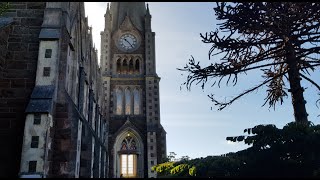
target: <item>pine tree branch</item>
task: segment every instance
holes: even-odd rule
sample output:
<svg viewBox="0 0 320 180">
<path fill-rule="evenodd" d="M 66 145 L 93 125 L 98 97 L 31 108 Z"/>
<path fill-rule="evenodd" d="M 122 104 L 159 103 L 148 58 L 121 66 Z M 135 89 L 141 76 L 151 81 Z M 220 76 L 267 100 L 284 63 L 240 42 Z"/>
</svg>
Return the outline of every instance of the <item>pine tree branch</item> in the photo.
<svg viewBox="0 0 320 180">
<path fill-rule="evenodd" d="M 269 82 L 270 82 L 275 79 L 281 76 L 282 76 L 287 73 L 287 72 L 288 71 L 284 72 L 275 76 L 270 79 L 266 80 L 260 84 L 254 87 L 244 91 L 244 92 L 238 95 L 234 98 L 230 100 L 227 102 L 221 103 L 223 102 L 217 101 L 217 100 L 213 98 L 213 94 L 207 96 L 212 100 L 210 101 L 212 101 L 217 105 L 219 106 L 218 110 L 220 111 L 222 110 L 229 105 L 230 105 L 235 101 L 245 95 L 256 90 Z"/>
<path fill-rule="evenodd" d="M 302 77 L 308 81 L 316 87 L 317 87 L 320 92 L 320 86 L 312 80 L 301 73 L 299 73 L 301 77 Z"/>
</svg>

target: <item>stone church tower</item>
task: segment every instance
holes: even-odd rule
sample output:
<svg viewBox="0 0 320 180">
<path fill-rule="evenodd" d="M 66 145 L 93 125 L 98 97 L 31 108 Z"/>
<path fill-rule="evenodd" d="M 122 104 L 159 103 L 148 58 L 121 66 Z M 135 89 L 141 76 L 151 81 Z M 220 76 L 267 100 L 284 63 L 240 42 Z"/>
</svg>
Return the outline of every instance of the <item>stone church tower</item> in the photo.
<svg viewBox="0 0 320 180">
<path fill-rule="evenodd" d="M 155 51 L 155 34 L 151 29 L 151 17 L 148 6 L 145 6 L 145 2 L 112 2 L 109 9 L 109 4 L 105 14 L 105 28 L 101 35 L 101 68 L 104 96 L 103 101 L 104 115 L 108 121 L 108 128 L 109 177 L 156 177 L 156 173 L 151 170 L 151 166 L 161 163 L 162 159 L 166 157 L 166 133 L 160 122 L 159 77 L 156 72 Z"/>
</svg>

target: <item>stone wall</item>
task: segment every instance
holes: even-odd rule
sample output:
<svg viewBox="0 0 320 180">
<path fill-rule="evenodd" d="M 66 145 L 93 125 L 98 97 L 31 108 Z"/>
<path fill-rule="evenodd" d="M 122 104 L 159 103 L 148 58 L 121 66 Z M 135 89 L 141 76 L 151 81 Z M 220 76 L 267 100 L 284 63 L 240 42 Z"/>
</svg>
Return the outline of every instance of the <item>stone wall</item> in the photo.
<svg viewBox="0 0 320 180">
<path fill-rule="evenodd" d="M 0 50 L 1 52 L 1 66 L 5 67 L 5 71 L 2 71 L 0 78 L 0 128 L 0 140 L 1 144 L 0 157 L 1 160 L 0 165 L 0 177 L 17 177 L 18 175 L 20 164 L 20 158 L 25 119 L 26 117 L 24 112 L 34 86 L 35 82 L 38 54 L 39 40 L 38 38 L 41 27 L 45 5 L 45 2 L 10 2 L 10 8 L 2 17 L 13 17 L 13 23 L 2 31 L 0 36 L 1 42 Z M 4 34 L 4 33 L 8 33 L 7 39 Z"/>
<path fill-rule="evenodd" d="M 7 49 L 9 33 L 11 32 L 12 28 L 11 24 L 8 24 L 3 27 L 0 28 L 0 78 L 3 79 L 7 74 L 7 63 L 6 59 Z M 7 95 L 3 95 L 7 93 L 5 93 L 1 92 L 1 97 Z M 4 87 L 5 86 L 0 86 L 0 87 Z"/>
<path fill-rule="evenodd" d="M 107 127 L 105 118 L 101 116 L 101 75 L 97 60 L 97 50 L 93 47 L 91 29 L 88 25 L 88 21 L 85 15 L 83 2 L 10 2 L 11 8 L 4 16 L 5 18 L 12 17 L 12 23 L 2 27 L 0 22 L 0 71 L 0 143 L 2 147 L 0 151 L 0 177 L 18 177 L 20 169 L 20 175 L 31 175 L 29 160 L 38 162 L 35 172 L 46 177 L 66 177 L 70 178 L 85 177 L 104 177 L 107 163 L 100 160 L 101 156 L 106 162 L 109 158 L 100 154 L 107 154 L 104 142 L 108 134 L 104 132 Z M 26 106 L 31 104 L 31 94 L 33 90 L 44 85 L 53 85 L 55 94 L 52 98 L 52 110 L 48 112 L 53 121 L 53 126 L 48 129 L 42 128 L 49 135 L 50 144 L 42 139 L 46 137 L 40 137 L 40 148 L 29 148 L 32 136 L 27 132 L 23 137 L 24 131 L 29 132 L 33 127 L 34 114 L 33 110 L 26 112 Z M 48 49 L 53 53 L 58 53 L 53 58 L 56 63 L 52 64 L 53 60 L 46 57 L 42 58 Z M 82 139 L 90 147 L 95 148 L 82 149 L 81 144 Z M 87 158 L 90 164 L 82 163 L 81 159 L 85 159 L 86 153 L 90 154 Z M 45 68 L 49 69 L 50 76 L 44 75 Z M 53 28 L 58 33 L 51 37 Z M 45 165 L 41 167 L 42 159 L 44 159 Z M 25 157 L 21 163 L 21 153 Z M 31 123 L 25 127 L 26 120 Z M 46 44 L 55 43 L 54 47 Z M 24 141 L 24 150 L 21 149 Z M 42 151 L 46 154 L 43 158 Z M 40 150 L 42 153 L 34 153 Z M 90 171 L 94 166 L 94 172 Z"/>
<path fill-rule="evenodd" d="M 88 21 L 84 13 L 84 3 L 72 2 L 63 2 L 62 7 L 67 9 L 68 16 L 63 16 L 66 27 L 62 26 L 61 31 L 62 38 L 59 40 L 61 41 L 59 67 L 59 73 L 56 119 L 57 126 L 55 127 L 54 148 L 52 158 L 53 165 L 52 168 L 52 173 L 49 177 L 77 178 L 80 177 L 101 177 L 100 171 L 90 171 L 96 167 L 101 167 L 101 165 L 97 164 L 99 156 L 94 154 L 100 154 L 100 149 L 106 153 L 106 148 L 101 146 L 103 137 L 100 133 L 100 118 L 104 124 L 105 120 L 101 115 L 99 108 L 100 96 L 101 77 L 97 59 L 97 50 L 93 46 L 91 29 L 88 25 Z"/>
</svg>

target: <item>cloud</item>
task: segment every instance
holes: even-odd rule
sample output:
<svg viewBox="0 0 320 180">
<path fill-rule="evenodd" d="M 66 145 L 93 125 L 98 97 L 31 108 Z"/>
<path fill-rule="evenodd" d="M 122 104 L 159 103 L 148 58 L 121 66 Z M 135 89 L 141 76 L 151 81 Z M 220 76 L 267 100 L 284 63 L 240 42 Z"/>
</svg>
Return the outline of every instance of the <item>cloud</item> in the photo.
<svg viewBox="0 0 320 180">
<path fill-rule="evenodd" d="M 236 145 L 240 143 L 229 141 L 224 142 L 228 145 Z"/>
</svg>

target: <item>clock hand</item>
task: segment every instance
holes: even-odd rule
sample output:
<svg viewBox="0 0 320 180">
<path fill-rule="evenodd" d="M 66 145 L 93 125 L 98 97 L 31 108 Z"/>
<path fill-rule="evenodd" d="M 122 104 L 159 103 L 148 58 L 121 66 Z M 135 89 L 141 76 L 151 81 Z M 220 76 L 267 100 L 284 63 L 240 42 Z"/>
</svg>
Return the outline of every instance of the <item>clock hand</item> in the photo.
<svg viewBox="0 0 320 180">
<path fill-rule="evenodd" d="M 125 37 L 124 40 L 129 43 L 132 48 L 134 48 L 134 47 Z"/>
</svg>

